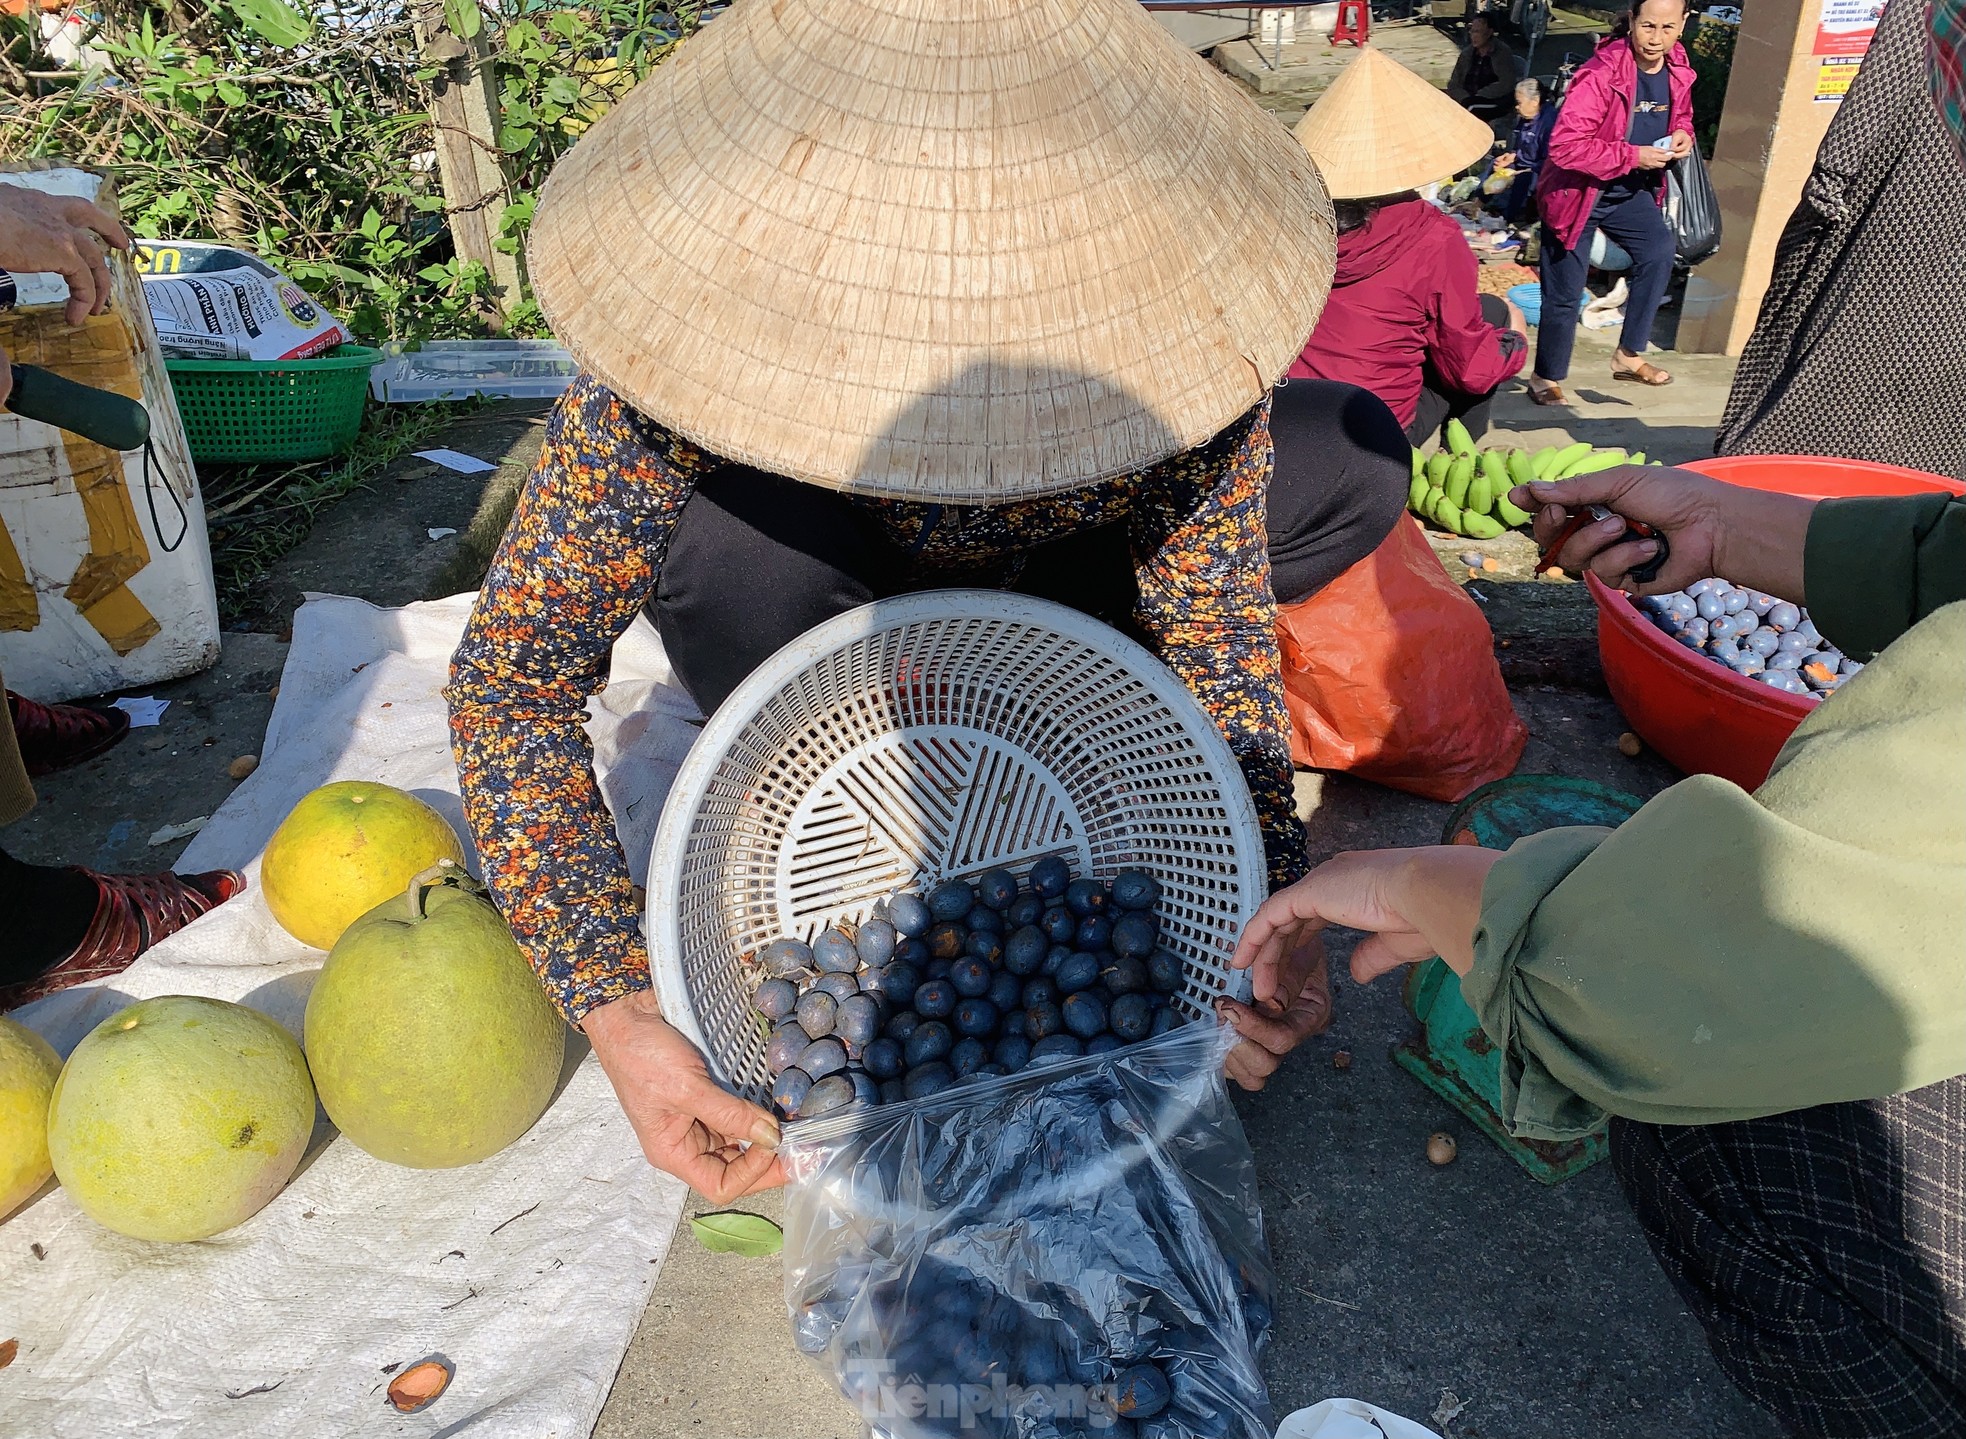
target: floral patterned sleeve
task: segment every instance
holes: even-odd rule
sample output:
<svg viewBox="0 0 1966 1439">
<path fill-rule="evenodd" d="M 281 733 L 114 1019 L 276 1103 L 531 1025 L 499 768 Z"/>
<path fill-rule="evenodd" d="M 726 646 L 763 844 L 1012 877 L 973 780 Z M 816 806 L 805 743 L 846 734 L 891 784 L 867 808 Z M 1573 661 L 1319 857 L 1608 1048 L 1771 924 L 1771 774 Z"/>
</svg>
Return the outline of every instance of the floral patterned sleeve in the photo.
<svg viewBox="0 0 1966 1439">
<path fill-rule="evenodd" d="M 1160 657 L 1189 688 L 1220 726 L 1247 779 L 1262 827 L 1272 892 L 1294 882 L 1309 870 L 1305 831 L 1295 814 L 1289 734 L 1268 555 L 1266 496 L 1272 461 L 1268 401 L 1199 449 L 1174 457 L 1147 474 L 1129 522 L 1139 595 L 1136 618 L 1156 641 Z"/>
<path fill-rule="evenodd" d="M 648 962 L 626 860 L 594 773 L 585 702 L 605 685 L 611 649 L 653 590 L 677 519 L 706 457 L 637 417 L 600 384 L 581 376 L 559 401 L 549 421 L 545 444 L 487 576 L 452 664 L 446 696 L 465 812 L 493 895 L 550 997 L 572 1023 L 600 1004 L 649 987 Z"/>
</svg>

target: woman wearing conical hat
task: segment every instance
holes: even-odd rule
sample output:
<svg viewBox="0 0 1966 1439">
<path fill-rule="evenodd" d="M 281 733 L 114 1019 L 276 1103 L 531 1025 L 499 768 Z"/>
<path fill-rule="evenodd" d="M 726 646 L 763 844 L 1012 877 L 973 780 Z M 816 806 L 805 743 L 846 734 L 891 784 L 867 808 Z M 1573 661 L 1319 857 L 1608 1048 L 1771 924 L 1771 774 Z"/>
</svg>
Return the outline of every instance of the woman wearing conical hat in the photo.
<svg viewBox="0 0 1966 1439">
<path fill-rule="evenodd" d="M 541 306 L 586 372 L 562 399 L 454 662 L 449 698 L 465 806 L 490 885 L 549 992 L 592 1041 L 652 1162 L 721 1200 L 774 1181 L 772 1117 L 715 1087 L 700 1056 L 656 1011 L 630 878 L 581 727 L 617 636 L 647 606 L 680 679 L 707 713 L 780 646 L 829 616 L 889 593 L 959 584 L 1014 585 L 1132 624 L 1210 710 L 1242 763 L 1263 820 L 1273 885 L 1305 871 L 1305 836 L 1294 816 L 1275 620 L 1276 594 L 1298 599 L 1377 547 L 1402 508 L 1409 463 L 1397 423 L 1372 397 L 1343 386 L 1291 386 L 1292 452 L 1307 461 L 1272 479 L 1269 392 L 1314 325 L 1331 276 L 1332 217 L 1313 165 L 1288 134 L 1124 0 L 741 0 L 584 136 L 544 189 L 528 261 Z M 1253 1087 L 1330 1014 L 1321 953 L 1306 947 L 1279 985 L 1233 1017 L 1245 1036 L 1230 1072 Z"/>
<path fill-rule="evenodd" d="M 1317 163 L 1335 203 L 1339 234 L 1333 290 L 1312 337 L 1289 372 L 1292 377 L 1341 381 L 1366 387 L 1390 405 L 1414 445 L 1422 445 L 1450 418 L 1460 418 L 1477 437 L 1485 431 L 1491 397 L 1525 362 L 1528 345 L 1524 318 L 1506 300 L 1478 293 L 1478 263 L 1454 220 L 1415 193 L 1420 186 L 1448 178 L 1485 155 L 1494 141 L 1488 126 L 1396 61 L 1367 46 L 1300 121 L 1296 135 Z"/>
</svg>

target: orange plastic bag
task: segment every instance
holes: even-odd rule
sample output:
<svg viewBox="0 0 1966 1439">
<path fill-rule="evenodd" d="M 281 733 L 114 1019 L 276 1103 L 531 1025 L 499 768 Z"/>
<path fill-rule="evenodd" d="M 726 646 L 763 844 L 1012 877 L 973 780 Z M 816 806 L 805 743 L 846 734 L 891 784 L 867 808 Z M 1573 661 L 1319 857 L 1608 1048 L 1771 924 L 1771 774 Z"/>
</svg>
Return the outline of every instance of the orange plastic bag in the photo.
<svg viewBox="0 0 1966 1439">
<path fill-rule="evenodd" d="M 1380 547 L 1312 597 L 1280 609 L 1278 629 L 1292 732 L 1292 760 L 1300 766 L 1341 771 L 1425 797 L 1453 801 L 1514 771 L 1529 733 L 1513 709 L 1494 654 L 1492 632 L 1478 605 L 1449 578 L 1411 515 L 1404 515 Z"/>
</svg>

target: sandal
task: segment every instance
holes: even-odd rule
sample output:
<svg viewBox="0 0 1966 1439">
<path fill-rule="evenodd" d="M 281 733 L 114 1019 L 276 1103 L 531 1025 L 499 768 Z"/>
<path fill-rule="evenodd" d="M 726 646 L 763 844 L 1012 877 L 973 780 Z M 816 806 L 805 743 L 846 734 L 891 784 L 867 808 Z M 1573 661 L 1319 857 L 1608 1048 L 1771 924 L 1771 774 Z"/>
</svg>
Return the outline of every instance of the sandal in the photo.
<svg viewBox="0 0 1966 1439">
<path fill-rule="evenodd" d="M 1641 359 L 1635 366 L 1628 367 L 1614 364 L 1611 375 L 1614 381 L 1632 382 L 1652 387 L 1663 387 L 1673 383 L 1673 375 Z"/>
<path fill-rule="evenodd" d="M 8 691 L 6 697 L 11 720 L 28 775 L 41 776 L 82 763 L 109 750 L 128 733 L 130 716 L 120 709 L 59 704 L 46 705 Z"/>
<path fill-rule="evenodd" d="M 1548 382 L 1541 388 L 1532 383 L 1525 382 L 1528 394 L 1533 403 L 1539 406 L 1556 406 L 1567 405 L 1569 401 L 1560 384 L 1555 382 Z"/>
<path fill-rule="evenodd" d="M 247 880 L 236 871 L 224 870 L 186 875 L 167 872 L 141 875 L 106 875 L 83 869 L 79 872 L 95 882 L 99 896 L 96 910 L 80 943 L 71 953 L 35 977 L 0 988 L 0 1011 L 16 1008 L 70 986 L 119 974 L 147 949 L 244 890 Z"/>
</svg>

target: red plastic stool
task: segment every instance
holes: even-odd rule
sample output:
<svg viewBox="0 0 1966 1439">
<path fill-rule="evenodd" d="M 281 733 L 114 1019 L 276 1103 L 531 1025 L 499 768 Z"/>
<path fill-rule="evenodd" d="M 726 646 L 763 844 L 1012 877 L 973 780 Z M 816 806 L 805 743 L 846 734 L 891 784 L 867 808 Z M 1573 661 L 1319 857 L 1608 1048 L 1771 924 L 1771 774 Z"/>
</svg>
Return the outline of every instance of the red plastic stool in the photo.
<svg viewBox="0 0 1966 1439">
<path fill-rule="evenodd" d="M 1330 45 L 1349 42 L 1361 48 L 1368 42 L 1371 24 L 1369 0 L 1339 0 L 1337 20 L 1329 38 Z"/>
</svg>

